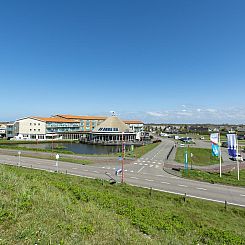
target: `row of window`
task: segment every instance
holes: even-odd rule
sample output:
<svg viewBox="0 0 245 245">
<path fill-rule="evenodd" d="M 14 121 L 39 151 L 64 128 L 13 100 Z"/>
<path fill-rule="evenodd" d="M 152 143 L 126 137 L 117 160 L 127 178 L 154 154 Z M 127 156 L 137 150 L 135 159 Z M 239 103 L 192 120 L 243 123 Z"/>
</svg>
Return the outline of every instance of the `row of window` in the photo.
<svg viewBox="0 0 245 245">
<path fill-rule="evenodd" d="M 119 128 L 99 128 L 98 132 L 99 131 L 119 131 Z"/>
<path fill-rule="evenodd" d="M 40 123 L 33 123 L 33 125 L 36 126 L 36 125 L 40 126 Z M 30 123 L 30 127 L 32 124 L 32 123 Z"/>
<path fill-rule="evenodd" d="M 33 131 L 37 131 L 40 132 L 40 129 L 35 130 L 37 129 L 33 129 Z M 32 129 L 29 130 L 32 131 Z"/>
</svg>

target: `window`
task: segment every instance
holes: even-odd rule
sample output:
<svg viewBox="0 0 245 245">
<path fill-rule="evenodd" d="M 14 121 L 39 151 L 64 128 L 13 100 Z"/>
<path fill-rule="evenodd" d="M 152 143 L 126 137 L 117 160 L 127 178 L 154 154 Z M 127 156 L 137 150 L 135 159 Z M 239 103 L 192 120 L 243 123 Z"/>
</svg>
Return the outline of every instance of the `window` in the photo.
<svg viewBox="0 0 245 245">
<path fill-rule="evenodd" d="M 34 126 L 36 126 L 36 123 L 34 123 Z"/>
<path fill-rule="evenodd" d="M 32 129 L 29 130 L 32 131 Z"/>
<path fill-rule="evenodd" d="M 40 123 L 38 123 L 38 126 L 40 126 Z"/>
<path fill-rule="evenodd" d="M 40 132 L 40 129 L 37 130 Z"/>
<path fill-rule="evenodd" d="M 36 129 L 33 130 L 36 131 Z"/>
<path fill-rule="evenodd" d="M 32 125 L 32 123 L 29 124 Z"/>
</svg>

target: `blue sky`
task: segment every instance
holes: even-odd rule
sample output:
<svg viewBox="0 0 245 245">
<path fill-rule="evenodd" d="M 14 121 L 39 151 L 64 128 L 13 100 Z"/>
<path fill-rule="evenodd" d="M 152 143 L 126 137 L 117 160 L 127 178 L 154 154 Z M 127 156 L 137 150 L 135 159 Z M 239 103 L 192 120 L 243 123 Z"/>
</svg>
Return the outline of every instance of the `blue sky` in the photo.
<svg viewBox="0 0 245 245">
<path fill-rule="evenodd" d="M 0 121 L 31 115 L 47 116 L 60 113 L 84 115 L 108 115 L 112 109 L 125 119 L 141 119 L 147 122 L 196 123 L 245 123 L 245 30 L 245 1 L 209 0 L 205 1 L 183 0 L 106 0 L 102 1 L 60 0 L 17 1 L 11 0 L 0 2 L 0 75 L 1 93 L 0 97 L 1 107 Z"/>
</svg>

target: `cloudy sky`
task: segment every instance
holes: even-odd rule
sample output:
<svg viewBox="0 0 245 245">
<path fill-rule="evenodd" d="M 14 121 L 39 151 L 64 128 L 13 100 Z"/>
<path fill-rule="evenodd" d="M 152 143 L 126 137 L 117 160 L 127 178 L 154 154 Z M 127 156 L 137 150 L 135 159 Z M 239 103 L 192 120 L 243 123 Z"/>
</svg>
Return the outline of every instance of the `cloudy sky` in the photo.
<svg viewBox="0 0 245 245">
<path fill-rule="evenodd" d="M 245 123 L 244 117 L 245 65 L 245 0 L 214 0 L 199 1 L 193 0 L 186 1 L 180 0 L 167 1 L 159 0 L 93 0 L 89 1 L 69 0 L 44 0 L 40 1 L 26 0 L 13 0 L 0 2 L 0 84 L 1 88 L 0 103 L 0 121 L 9 120 L 31 115 L 48 116 L 53 114 L 106 115 L 113 109 L 122 117 L 140 119 L 146 122 L 201 123 Z"/>
</svg>

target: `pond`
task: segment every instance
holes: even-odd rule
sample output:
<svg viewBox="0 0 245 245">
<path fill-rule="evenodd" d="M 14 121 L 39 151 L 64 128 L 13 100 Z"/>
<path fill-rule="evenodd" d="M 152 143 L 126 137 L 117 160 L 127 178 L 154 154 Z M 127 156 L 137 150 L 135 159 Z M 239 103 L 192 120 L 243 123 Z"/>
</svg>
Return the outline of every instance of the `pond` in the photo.
<svg viewBox="0 0 245 245">
<path fill-rule="evenodd" d="M 79 154 L 109 154 L 114 153 L 121 152 L 122 146 L 112 146 L 94 145 L 78 143 L 53 143 L 53 148 L 55 152 L 55 149 L 59 149 L 71 151 L 74 153 Z M 20 147 L 32 148 L 47 149 L 52 149 L 52 143 L 40 143 L 36 144 L 14 144 L 15 146 Z"/>
</svg>

